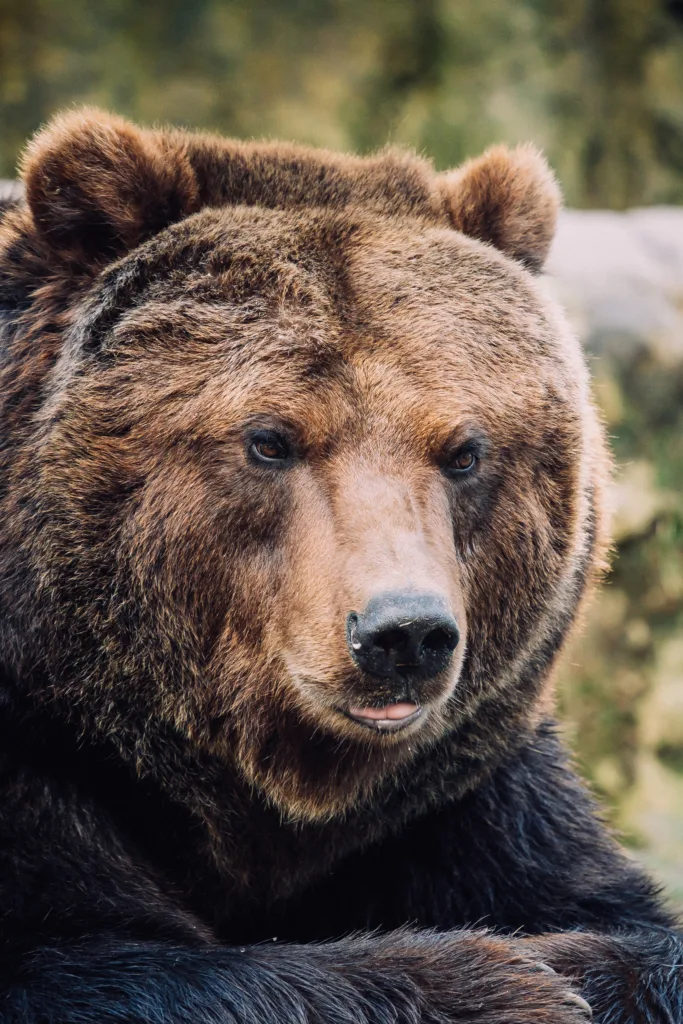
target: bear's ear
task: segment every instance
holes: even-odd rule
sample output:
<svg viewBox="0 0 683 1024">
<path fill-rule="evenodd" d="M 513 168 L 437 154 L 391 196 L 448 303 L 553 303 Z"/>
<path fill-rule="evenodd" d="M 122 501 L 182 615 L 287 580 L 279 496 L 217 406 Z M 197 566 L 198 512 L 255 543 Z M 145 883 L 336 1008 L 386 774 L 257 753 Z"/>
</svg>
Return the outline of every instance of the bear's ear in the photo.
<svg viewBox="0 0 683 1024">
<path fill-rule="evenodd" d="M 453 227 L 467 235 L 490 243 L 507 255 L 519 261 L 535 272 L 541 269 L 551 244 L 561 203 L 561 193 L 555 177 L 541 154 L 532 145 L 523 145 L 511 150 L 504 146 L 491 147 L 481 157 L 468 161 L 458 168 L 437 177 Z"/>
<path fill-rule="evenodd" d="M 96 268 L 130 250 L 155 233 L 192 212 L 198 206 L 196 178 L 186 157 L 168 133 L 140 130 L 125 120 L 94 109 L 85 108 L 58 116 L 36 135 L 25 152 L 21 167 L 26 197 L 37 231 L 53 256 L 63 262 Z"/>
</svg>

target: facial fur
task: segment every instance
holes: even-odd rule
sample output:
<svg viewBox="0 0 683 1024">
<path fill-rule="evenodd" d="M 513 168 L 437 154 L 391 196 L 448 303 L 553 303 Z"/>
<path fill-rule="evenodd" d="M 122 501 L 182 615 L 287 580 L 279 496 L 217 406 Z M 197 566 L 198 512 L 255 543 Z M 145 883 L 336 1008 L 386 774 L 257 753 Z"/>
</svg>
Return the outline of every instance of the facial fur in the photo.
<svg viewBox="0 0 683 1024">
<path fill-rule="evenodd" d="M 0 526 L 0 644 L 11 679 L 42 679 L 42 696 L 89 728 L 113 737 L 129 758 L 138 757 L 159 723 L 226 763 L 291 817 L 316 818 L 342 813 L 400 765 L 467 724 L 522 714 L 530 722 L 546 697 L 548 675 L 604 546 L 601 509 L 605 456 L 578 346 L 528 267 L 541 264 L 551 237 L 558 196 L 546 166 L 529 150 L 502 153 L 444 177 L 413 157 L 344 158 L 286 147 L 249 147 L 200 136 L 145 132 L 93 112 L 68 117 L 37 138 L 25 162 L 26 198 L 0 224 L 4 327 L 3 433 Z M 457 621 L 460 639 L 448 667 L 430 679 L 387 680 L 361 671 L 348 650 L 347 619 L 378 594 L 398 590 L 436 593 Z M 376 707 L 408 699 L 424 708 L 417 723 L 396 734 L 373 734 L 345 714 L 353 705 Z M 254 456 L 254 436 L 284 438 L 287 457 L 272 465 Z M 474 471 L 455 475 L 448 468 L 461 451 L 474 452 Z M 86 150 L 90 155 L 91 180 L 74 169 Z M 495 216 L 486 208 L 496 186 Z"/>
</svg>

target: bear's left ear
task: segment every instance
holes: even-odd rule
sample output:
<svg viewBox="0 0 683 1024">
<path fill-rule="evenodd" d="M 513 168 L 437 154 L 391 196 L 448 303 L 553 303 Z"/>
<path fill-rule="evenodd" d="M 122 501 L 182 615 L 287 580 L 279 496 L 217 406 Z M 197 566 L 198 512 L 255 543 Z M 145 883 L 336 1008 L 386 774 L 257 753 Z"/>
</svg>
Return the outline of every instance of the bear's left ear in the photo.
<svg viewBox="0 0 683 1024">
<path fill-rule="evenodd" d="M 176 144 L 171 148 L 171 136 L 166 133 L 140 130 L 124 119 L 86 108 L 56 117 L 33 138 L 24 155 L 21 168 L 26 198 L 37 230 L 52 257 L 60 262 L 98 268 L 135 247 L 147 238 L 196 209 L 198 205 L 196 179 L 186 155 Z"/>
<path fill-rule="evenodd" d="M 511 150 L 504 146 L 491 147 L 481 157 L 468 161 L 460 167 L 438 176 L 438 185 L 444 197 L 453 227 L 467 235 L 490 243 L 507 255 L 519 261 L 536 273 L 540 271 L 550 248 L 561 203 L 561 193 L 555 177 L 541 154 L 532 145 L 523 145 Z"/>
</svg>

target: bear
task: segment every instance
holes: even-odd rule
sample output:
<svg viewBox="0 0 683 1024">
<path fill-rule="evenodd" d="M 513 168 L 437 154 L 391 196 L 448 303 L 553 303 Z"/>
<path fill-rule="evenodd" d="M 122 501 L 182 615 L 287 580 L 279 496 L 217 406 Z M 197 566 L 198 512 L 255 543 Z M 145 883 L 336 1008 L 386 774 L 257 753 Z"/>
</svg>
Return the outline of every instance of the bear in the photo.
<svg viewBox="0 0 683 1024">
<path fill-rule="evenodd" d="M 168 128 L 148 129 L 86 107 L 58 116 L 29 143 L 21 164 L 22 191 L 0 213 L 0 894 L 0 1021 L 4 1024 L 351 1024 L 618 1024 L 679 1024 L 683 1019 L 683 937 L 654 884 L 620 848 L 564 749 L 554 718 L 553 678 L 557 659 L 605 565 L 610 541 L 605 499 L 611 463 L 581 350 L 541 277 L 560 205 L 560 190 L 542 155 L 531 146 L 497 147 L 449 172 L 437 172 L 426 158 L 391 148 L 363 158 L 281 143 L 240 142 Z"/>
</svg>

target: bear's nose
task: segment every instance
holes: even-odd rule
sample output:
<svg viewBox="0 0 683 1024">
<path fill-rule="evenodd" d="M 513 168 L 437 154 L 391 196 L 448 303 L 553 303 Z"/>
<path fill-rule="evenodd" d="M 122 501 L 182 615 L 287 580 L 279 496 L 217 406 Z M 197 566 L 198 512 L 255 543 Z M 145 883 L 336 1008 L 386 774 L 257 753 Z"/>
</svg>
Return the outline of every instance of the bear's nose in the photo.
<svg viewBox="0 0 683 1024">
<path fill-rule="evenodd" d="M 347 641 L 352 658 L 364 672 L 384 678 L 396 678 L 404 675 L 424 679 L 431 678 L 446 668 L 459 641 L 458 626 L 446 602 L 440 595 L 428 592 L 396 591 L 382 593 L 372 598 L 362 613 L 351 612 L 347 620 Z"/>
</svg>

